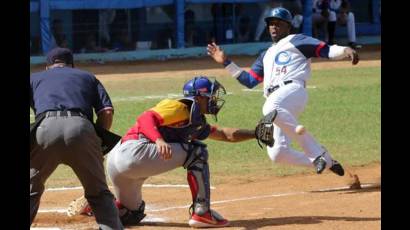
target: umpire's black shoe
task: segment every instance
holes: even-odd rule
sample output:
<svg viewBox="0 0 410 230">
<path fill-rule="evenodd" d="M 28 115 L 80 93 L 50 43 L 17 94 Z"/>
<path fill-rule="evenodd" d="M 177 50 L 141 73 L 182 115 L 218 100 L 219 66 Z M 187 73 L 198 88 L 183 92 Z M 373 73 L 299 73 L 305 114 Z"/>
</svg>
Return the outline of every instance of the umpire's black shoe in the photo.
<svg viewBox="0 0 410 230">
<path fill-rule="evenodd" d="M 333 160 L 332 163 L 333 163 L 332 167 L 329 168 L 331 171 L 339 176 L 343 176 L 344 174 L 344 170 L 341 164 L 335 160 Z"/>
<path fill-rule="evenodd" d="M 315 167 L 317 174 L 321 174 L 326 167 L 327 162 L 326 161 L 324 157 L 324 153 L 323 153 L 314 160 L 313 163 Z"/>
</svg>

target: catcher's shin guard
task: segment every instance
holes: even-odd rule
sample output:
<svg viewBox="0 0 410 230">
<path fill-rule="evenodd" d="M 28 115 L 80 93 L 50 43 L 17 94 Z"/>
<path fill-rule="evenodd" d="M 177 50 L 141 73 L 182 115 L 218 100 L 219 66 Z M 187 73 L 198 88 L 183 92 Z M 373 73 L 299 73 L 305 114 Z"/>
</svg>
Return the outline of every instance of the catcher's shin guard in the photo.
<svg viewBox="0 0 410 230">
<path fill-rule="evenodd" d="M 189 145 L 188 154 L 187 158 L 184 164 L 184 168 L 188 170 L 187 174 L 187 178 L 190 188 L 192 194 L 193 204 L 193 212 L 199 215 L 202 215 L 206 213 L 210 210 L 210 188 L 209 177 L 208 154 L 206 147 L 206 145 L 200 142 L 196 142 Z"/>
</svg>

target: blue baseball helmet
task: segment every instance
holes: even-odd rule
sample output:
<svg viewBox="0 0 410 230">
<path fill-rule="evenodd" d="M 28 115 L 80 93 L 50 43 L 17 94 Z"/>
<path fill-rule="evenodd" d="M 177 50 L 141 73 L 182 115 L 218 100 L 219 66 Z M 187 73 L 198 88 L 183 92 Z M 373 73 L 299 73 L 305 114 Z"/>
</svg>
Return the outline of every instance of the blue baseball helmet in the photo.
<svg viewBox="0 0 410 230">
<path fill-rule="evenodd" d="M 183 87 L 183 93 L 184 97 L 191 98 L 197 96 L 203 96 L 208 97 L 208 113 L 216 115 L 222 107 L 225 101 L 219 97 L 226 93 L 225 88 L 217 81 L 215 79 L 211 80 L 205 76 L 197 76 L 185 83 Z"/>
<path fill-rule="evenodd" d="M 286 9 L 282 7 L 278 7 L 271 9 L 264 19 L 267 25 L 269 22 L 269 20 L 273 19 L 273 18 L 281 20 L 286 22 L 290 24 L 291 24 L 292 20 L 292 16 L 290 12 Z"/>
</svg>

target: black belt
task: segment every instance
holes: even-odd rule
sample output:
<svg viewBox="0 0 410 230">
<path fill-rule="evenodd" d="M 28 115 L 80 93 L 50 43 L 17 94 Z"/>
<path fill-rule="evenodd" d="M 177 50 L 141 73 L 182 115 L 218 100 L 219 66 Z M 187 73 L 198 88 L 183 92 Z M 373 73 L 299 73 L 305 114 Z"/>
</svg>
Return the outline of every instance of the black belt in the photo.
<svg viewBox="0 0 410 230">
<path fill-rule="evenodd" d="M 280 86 L 278 85 L 274 85 L 276 86 L 273 86 L 267 89 L 268 94 L 270 94 L 274 92 L 275 90 L 279 89 Z M 283 82 L 284 84 L 285 85 L 293 82 L 292 80 L 288 80 Z"/>
<path fill-rule="evenodd" d="M 46 117 L 65 117 L 76 116 L 85 117 L 85 115 L 80 112 L 74 111 L 46 111 L 48 112 L 44 112 L 46 113 Z"/>
</svg>

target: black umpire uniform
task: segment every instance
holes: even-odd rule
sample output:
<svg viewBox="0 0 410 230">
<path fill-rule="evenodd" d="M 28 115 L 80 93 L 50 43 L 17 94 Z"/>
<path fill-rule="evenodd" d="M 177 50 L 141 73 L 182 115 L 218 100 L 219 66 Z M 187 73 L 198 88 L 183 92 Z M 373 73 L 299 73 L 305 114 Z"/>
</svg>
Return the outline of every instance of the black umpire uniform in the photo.
<svg viewBox="0 0 410 230">
<path fill-rule="evenodd" d="M 32 137 L 30 156 L 30 223 L 32 223 L 37 213 L 41 196 L 44 190 L 44 184 L 59 164 L 65 164 L 72 168 L 84 188 L 84 194 L 90 205 L 100 229 L 124 229 L 119 219 L 118 210 L 114 203 L 114 198 L 107 185 L 103 164 L 102 141 L 97 134 L 93 122 L 93 109 L 97 116 L 96 125 L 108 129 L 112 126 L 113 107 L 108 94 L 103 86 L 93 74 L 74 68 L 72 52 L 68 49 L 62 48 L 56 48 L 47 53 L 47 67 L 45 71 L 34 73 L 30 76 L 30 107 L 35 112 L 36 118 L 35 127 L 31 129 Z"/>
</svg>

